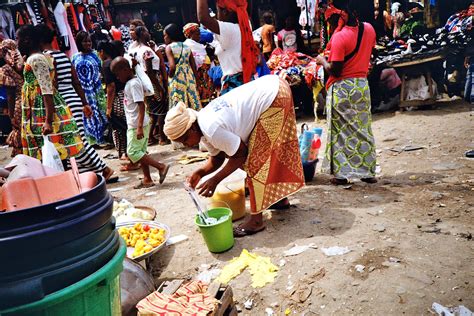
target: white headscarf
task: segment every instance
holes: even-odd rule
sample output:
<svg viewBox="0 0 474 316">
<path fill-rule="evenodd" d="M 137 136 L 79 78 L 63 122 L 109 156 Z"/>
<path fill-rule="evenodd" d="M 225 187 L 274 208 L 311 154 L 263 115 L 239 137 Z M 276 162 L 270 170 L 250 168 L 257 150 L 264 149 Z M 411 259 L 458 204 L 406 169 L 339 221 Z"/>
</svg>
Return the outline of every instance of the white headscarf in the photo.
<svg viewBox="0 0 474 316">
<path fill-rule="evenodd" d="M 164 132 L 170 140 L 175 140 L 179 138 L 185 134 L 189 130 L 193 124 L 197 119 L 197 113 L 195 110 L 188 108 L 183 102 L 179 102 L 178 104 L 169 110 L 167 114 L 165 119 Z"/>
</svg>

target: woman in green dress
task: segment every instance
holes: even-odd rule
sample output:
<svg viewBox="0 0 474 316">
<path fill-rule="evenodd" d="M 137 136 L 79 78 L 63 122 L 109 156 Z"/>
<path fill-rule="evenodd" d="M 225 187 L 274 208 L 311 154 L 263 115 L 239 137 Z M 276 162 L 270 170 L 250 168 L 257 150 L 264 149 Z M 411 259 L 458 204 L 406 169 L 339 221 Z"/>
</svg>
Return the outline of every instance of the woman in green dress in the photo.
<svg viewBox="0 0 474 316">
<path fill-rule="evenodd" d="M 22 90 L 22 101 L 21 105 L 22 115 L 22 123 L 21 130 L 23 154 L 42 160 L 43 136 L 48 136 L 50 141 L 55 145 L 60 157 L 63 161 L 80 153 L 83 148 L 83 144 L 75 121 L 69 108 L 52 83 L 55 77 L 53 59 L 48 55 L 41 54 L 40 39 L 37 29 L 31 25 L 27 25 L 20 28 L 17 33 L 18 47 L 22 55 L 27 57 L 24 69 L 24 84 Z"/>
</svg>

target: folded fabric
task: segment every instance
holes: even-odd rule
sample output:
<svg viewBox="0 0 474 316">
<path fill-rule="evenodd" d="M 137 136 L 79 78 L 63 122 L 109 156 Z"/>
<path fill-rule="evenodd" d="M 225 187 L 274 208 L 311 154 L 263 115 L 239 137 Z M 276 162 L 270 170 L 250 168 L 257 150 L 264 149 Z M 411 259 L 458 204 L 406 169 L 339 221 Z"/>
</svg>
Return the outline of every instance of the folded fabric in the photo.
<svg viewBox="0 0 474 316">
<path fill-rule="evenodd" d="M 159 316 L 163 315 L 170 316 L 204 316 L 213 311 L 214 311 L 219 301 L 213 297 L 211 297 L 207 291 L 208 286 L 200 281 L 193 281 L 181 286 L 173 295 L 160 293 L 157 290 L 142 300 L 137 304 L 138 314 L 140 316 Z"/>
<path fill-rule="evenodd" d="M 248 250 L 244 249 L 239 257 L 232 259 L 222 270 L 217 280 L 225 284 L 229 283 L 234 278 L 248 268 L 252 278 L 252 287 L 256 288 L 265 286 L 268 283 L 273 282 L 277 274 L 278 267 L 274 265 L 268 257 L 264 257 L 248 252 Z"/>
<path fill-rule="evenodd" d="M 182 165 L 186 165 L 201 161 L 207 160 L 208 156 L 209 158 L 209 153 L 198 153 L 200 154 L 185 155 L 179 158 L 178 163 Z"/>
</svg>

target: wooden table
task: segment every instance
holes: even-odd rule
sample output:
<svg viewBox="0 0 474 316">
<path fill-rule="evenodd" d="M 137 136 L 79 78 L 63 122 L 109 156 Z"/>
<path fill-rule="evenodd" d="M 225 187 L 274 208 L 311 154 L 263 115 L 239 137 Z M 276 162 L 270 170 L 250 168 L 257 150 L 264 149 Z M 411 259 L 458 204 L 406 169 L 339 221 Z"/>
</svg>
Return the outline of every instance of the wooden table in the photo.
<svg viewBox="0 0 474 316">
<path fill-rule="evenodd" d="M 414 107 L 433 104 L 436 102 L 436 96 L 434 93 L 434 89 L 432 81 L 431 68 L 434 64 L 443 60 L 444 60 L 444 56 L 440 55 L 436 55 L 431 57 L 405 62 L 394 64 L 392 66 L 399 74 L 402 82 L 401 86 L 400 101 L 399 107 Z M 430 98 L 425 100 L 406 100 L 406 93 L 407 75 L 415 76 L 418 75 L 423 75 L 426 79 L 429 89 Z"/>
</svg>

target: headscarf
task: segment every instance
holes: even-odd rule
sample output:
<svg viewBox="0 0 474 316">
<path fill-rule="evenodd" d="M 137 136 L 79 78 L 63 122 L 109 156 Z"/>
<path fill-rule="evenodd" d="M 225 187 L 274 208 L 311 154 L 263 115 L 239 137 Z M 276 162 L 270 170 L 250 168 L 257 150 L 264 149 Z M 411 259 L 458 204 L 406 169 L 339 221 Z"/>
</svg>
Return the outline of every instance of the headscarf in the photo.
<svg viewBox="0 0 474 316">
<path fill-rule="evenodd" d="M 189 130 L 193 124 L 197 119 L 197 112 L 192 109 L 188 108 L 183 102 L 179 102 L 178 104 L 169 110 L 167 114 L 165 119 L 164 132 L 170 140 L 175 140 L 179 138 L 185 134 Z"/>
<path fill-rule="evenodd" d="M 245 84 L 250 81 L 252 76 L 255 72 L 258 61 L 258 57 L 259 53 L 254 41 L 250 27 L 249 18 L 247 11 L 247 0 L 217 0 L 217 5 L 222 8 L 235 12 L 237 14 L 241 35 L 241 55 L 243 71 L 243 80 Z"/>
<path fill-rule="evenodd" d="M 199 31 L 199 25 L 195 23 L 187 23 L 183 28 L 183 32 L 185 37 L 189 39 L 190 37 L 191 39 L 191 33 L 192 35 L 195 31 Z"/>
<path fill-rule="evenodd" d="M 325 20 L 328 21 L 334 15 L 339 15 L 339 19 L 337 28 L 334 30 L 333 34 L 329 35 L 333 35 L 338 32 L 341 31 L 348 21 L 349 15 L 348 17 L 348 13 L 333 6 L 333 5 L 329 5 L 325 12 Z"/>
</svg>

